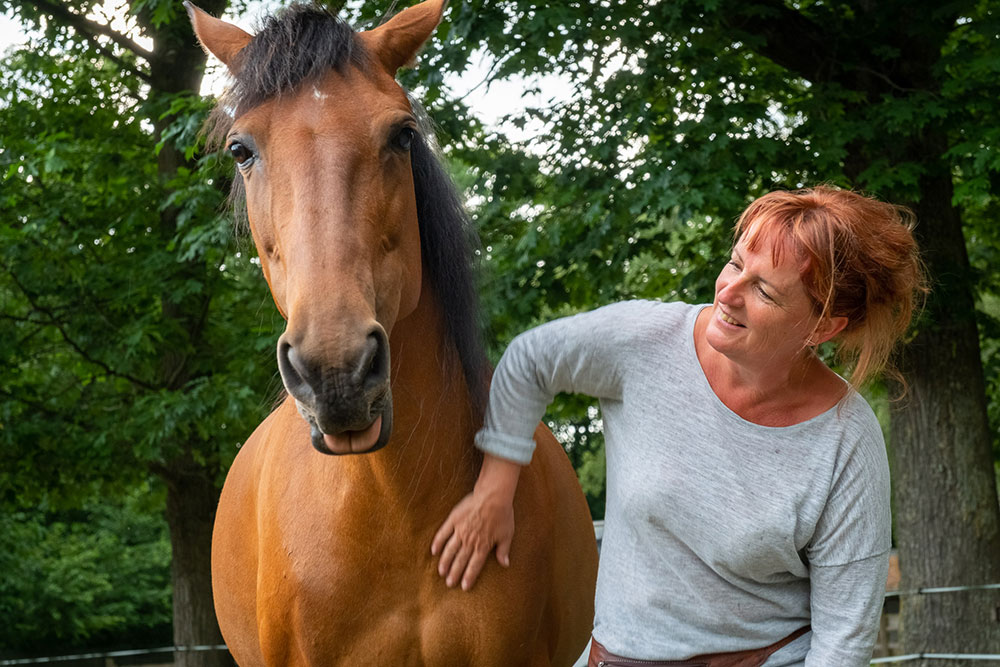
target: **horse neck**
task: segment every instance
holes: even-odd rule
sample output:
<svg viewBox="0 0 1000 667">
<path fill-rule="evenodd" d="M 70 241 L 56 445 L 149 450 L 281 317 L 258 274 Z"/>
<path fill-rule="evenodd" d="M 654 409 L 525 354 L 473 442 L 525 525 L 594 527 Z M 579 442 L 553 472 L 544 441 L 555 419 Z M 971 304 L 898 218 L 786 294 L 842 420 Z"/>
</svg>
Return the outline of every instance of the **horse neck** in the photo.
<svg viewBox="0 0 1000 667">
<path fill-rule="evenodd" d="M 390 349 L 393 401 L 393 437 L 383 451 L 387 456 L 371 460 L 386 467 L 379 476 L 386 492 L 399 491 L 412 508 L 415 498 L 425 497 L 428 502 L 451 502 L 471 490 L 481 459 L 472 442 L 476 427 L 464 375 L 452 343 L 447 341 L 440 303 L 425 278 L 418 304 L 414 312 L 396 323 L 390 335 Z"/>
</svg>

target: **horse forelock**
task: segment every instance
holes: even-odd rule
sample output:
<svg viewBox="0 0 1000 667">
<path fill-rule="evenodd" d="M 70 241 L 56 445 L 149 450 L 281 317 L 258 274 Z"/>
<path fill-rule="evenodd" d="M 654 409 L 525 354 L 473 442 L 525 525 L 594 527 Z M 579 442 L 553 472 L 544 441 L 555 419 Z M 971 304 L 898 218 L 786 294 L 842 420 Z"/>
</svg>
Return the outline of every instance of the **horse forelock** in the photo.
<svg viewBox="0 0 1000 667">
<path fill-rule="evenodd" d="M 214 147 L 221 145 L 234 121 L 249 110 L 270 99 L 293 90 L 305 82 L 318 79 L 330 69 L 341 70 L 349 66 L 364 68 L 369 65 L 369 57 L 353 28 L 329 9 L 314 4 L 294 3 L 264 19 L 253 38 L 239 53 L 230 70 L 230 85 L 220 98 L 207 123 L 209 146 Z"/>
<path fill-rule="evenodd" d="M 429 119 L 411 99 L 419 128 L 418 140 L 414 142 L 411 156 L 424 268 L 442 310 L 447 337 L 452 343 L 468 387 L 474 420 L 481 421 L 488 392 L 489 365 L 482 345 L 480 316 L 473 262 L 478 238 L 455 188 L 436 155 L 433 130 Z M 293 90 L 305 82 L 317 79 L 330 69 L 339 70 L 351 66 L 363 69 L 369 66 L 369 57 L 355 31 L 344 21 L 327 9 L 316 5 L 295 3 L 267 18 L 248 45 L 240 52 L 230 87 L 220 98 L 206 124 L 209 148 L 222 146 L 236 118 L 267 100 Z M 247 223 L 245 191 L 242 176 L 237 172 L 229 197 L 238 232 L 246 232 Z"/>
</svg>

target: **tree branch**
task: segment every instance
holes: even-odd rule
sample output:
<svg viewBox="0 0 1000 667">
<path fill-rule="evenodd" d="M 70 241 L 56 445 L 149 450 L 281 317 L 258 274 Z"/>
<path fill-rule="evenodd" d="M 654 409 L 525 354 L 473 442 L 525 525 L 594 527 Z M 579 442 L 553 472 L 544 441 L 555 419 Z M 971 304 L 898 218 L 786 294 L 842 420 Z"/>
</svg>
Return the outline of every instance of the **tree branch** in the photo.
<svg viewBox="0 0 1000 667">
<path fill-rule="evenodd" d="M 950 3 L 947 16 L 936 16 L 932 31 L 928 31 L 927 12 L 944 12 L 935 2 L 912 3 L 895 17 L 892 29 L 876 39 L 870 36 L 864 39 L 852 38 L 854 30 L 825 25 L 788 6 L 783 0 L 757 0 L 746 4 L 733 3 L 733 9 L 722 13 L 722 24 L 733 30 L 762 38 L 763 43 L 754 47 L 756 52 L 808 81 L 837 83 L 847 89 L 874 96 L 886 93 L 903 94 L 934 91 L 934 83 L 927 76 L 952 25 L 962 12 L 961 3 Z M 872 7 L 857 6 L 856 27 L 879 20 Z M 898 48 L 898 56 L 891 58 L 878 55 L 871 47 L 878 44 Z M 932 54 L 933 61 L 927 62 L 927 54 Z"/>
<path fill-rule="evenodd" d="M 117 42 L 122 41 L 130 45 L 125 47 L 138 55 L 148 59 L 153 54 L 127 38 L 104 25 L 91 21 L 60 6 L 44 0 L 31 0 L 35 6 L 57 18 L 61 18 L 67 23 L 75 27 L 80 35 L 87 39 L 100 54 L 126 71 L 152 85 L 152 77 L 131 63 L 127 62 L 106 46 L 98 39 L 98 35 L 107 35 Z M 117 40 L 112 35 L 118 36 Z"/>
<path fill-rule="evenodd" d="M 15 394 L 4 387 L 0 387 L 0 397 L 19 403 L 28 407 L 38 414 L 44 415 L 55 421 L 61 421 L 65 419 L 65 415 L 52 410 L 40 402 L 28 398 L 21 393 Z"/>
<path fill-rule="evenodd" d="M 123 69 L 140 78 L 148 84 L 152 84 L 152 77 L 138 68 L 125 61 L 101 44 L 94 36 L 86 35 L 89 41 L 93 43 L 95 47 L 100 53 Z"/>
<path fill-rule="evenodd" d="M 89 308 L 113 329 L 115 326 L 102 308 L 111 303 L 113 299 L 96 299 L 87 293 L 81 297 L 84 301 L 83 305 Z M 93 246 L 89 244 L 83 244 L 83 251 L 89 256 L 89 261 L 95 265 L 101 264 L 104 260 L 95 254 Z M 42 202 L 51 190 L 42 176 L 36 175 L 34 182 L 42 192 Z M 32 236 L 25 236 L 23 240 L 29 243 L 43 253 L 47 253 L 47 249 L 43 243 Z M 61 212 L 56 219 L 61 227 L 68 232 L 74 230 L 74 226 Z M 50 316 L 62 309 L 78 308 L 81 304 L 76 303 L 58 307 L 49 308 Z M 36 204 L 35 199 L 29 195 L 26 200 Z M 12 318 L 8 315 L 0 315 L 2 317 Z"/>
<path fill-rule="evenodd" d="M 153 59 L 154 53 L 147 50 L 109 26 L 93 21 L 71 11 L 57 0 L 31 0 L 36 7 L 71 25 L 81 31 L 93 37 L 100 35 L 106 36 L 120 46 L 149 61 Z"/>
<path fill-rule="evenodd" d="M 14 283 L 23 294 L 33 309 L 46 316 L 48 320 L 47 324 L 54 327 L 66 343 L 86 361 L 104 370 L 107 375 L 121 378 L 127 380 L 140 387 L 153 391 L 159 390 L 157 386 L 129 374 L 117 371 L 106 363 L 93 357 L 80 345 L 70 337 L 63 326 L 50 311 L 39 304 L 32 293 L 22 284 L 15 273 L 8 266 L 4 268 Z"/>
<path fill-rule="evenodd" d="M 783 67 L 807 80 L 815 82 L 837 80 L 838 69 L 836 47 L 837 37 L 799 12 L 789 8 L 779 0 L 759 0 L 751 4 L 738 4 L 738 8 L 730 12 L 723 12 L 723 23 L 730 28 L 761 37 L 765 41 L 756 51 Z"/>
<path fill-rule="evenodd" d="M 4 319 L 27 324 L 34 324 L 44 326 L 50 323 L 49 322 L 29 317 L 22 317 L 7 313 L 0 313 L 0 319 Z"/>
</svg>

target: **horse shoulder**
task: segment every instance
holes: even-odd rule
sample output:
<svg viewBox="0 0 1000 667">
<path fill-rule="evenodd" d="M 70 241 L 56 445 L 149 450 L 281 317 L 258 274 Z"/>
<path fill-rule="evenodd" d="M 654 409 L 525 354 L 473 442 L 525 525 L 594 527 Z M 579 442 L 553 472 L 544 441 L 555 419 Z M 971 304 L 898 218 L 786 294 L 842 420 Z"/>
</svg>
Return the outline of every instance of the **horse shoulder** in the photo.
<svg viewBox="0 0 1000 667">
<path fill-rule="evenodd" d="M 214 526 L 212 552 L 212 575 L 216 612 L 223 635 L 231 652 L 241 666 L 248 667 L 265 664 L 260 647 L 257 613 L 257 586 L 259 571 L 259 504 L 258 491 L 262 465 L 267 446 L 275 430 L 280 430 L 287 418 L 279 407 L 261 423 L 239 450 L 227 475 L 220 498 Z"/>
</svg>

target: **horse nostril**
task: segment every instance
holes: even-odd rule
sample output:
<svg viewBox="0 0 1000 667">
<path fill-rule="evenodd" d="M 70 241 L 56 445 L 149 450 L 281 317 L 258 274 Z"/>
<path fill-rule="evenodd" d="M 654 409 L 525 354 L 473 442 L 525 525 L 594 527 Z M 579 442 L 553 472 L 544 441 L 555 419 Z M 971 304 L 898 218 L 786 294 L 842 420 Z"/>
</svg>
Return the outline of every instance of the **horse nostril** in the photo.
<svg viewBox="0 0 1000 667">
<path fill-rule="evenodd" d="M 363 387 L 366 392 L 378 387 L 384 383 L 388 376 L 389 370 L 389 352 L 386 337 L 381 327 L 377 327 L 367 336 L 363 355 L 359 364 L 356 379 Z"/>
<path fill-rule="evenodd" d="M 279 369 L 284 385 L 291 395 L 301 401 L 307 401 L 313 396 L 314 392 L 306 377 L 306 369 L 302 367 L 302 362 L 295 350 L 290 344 L 283 340 L 279 342 L 277 354 Z"/>
</svg>

